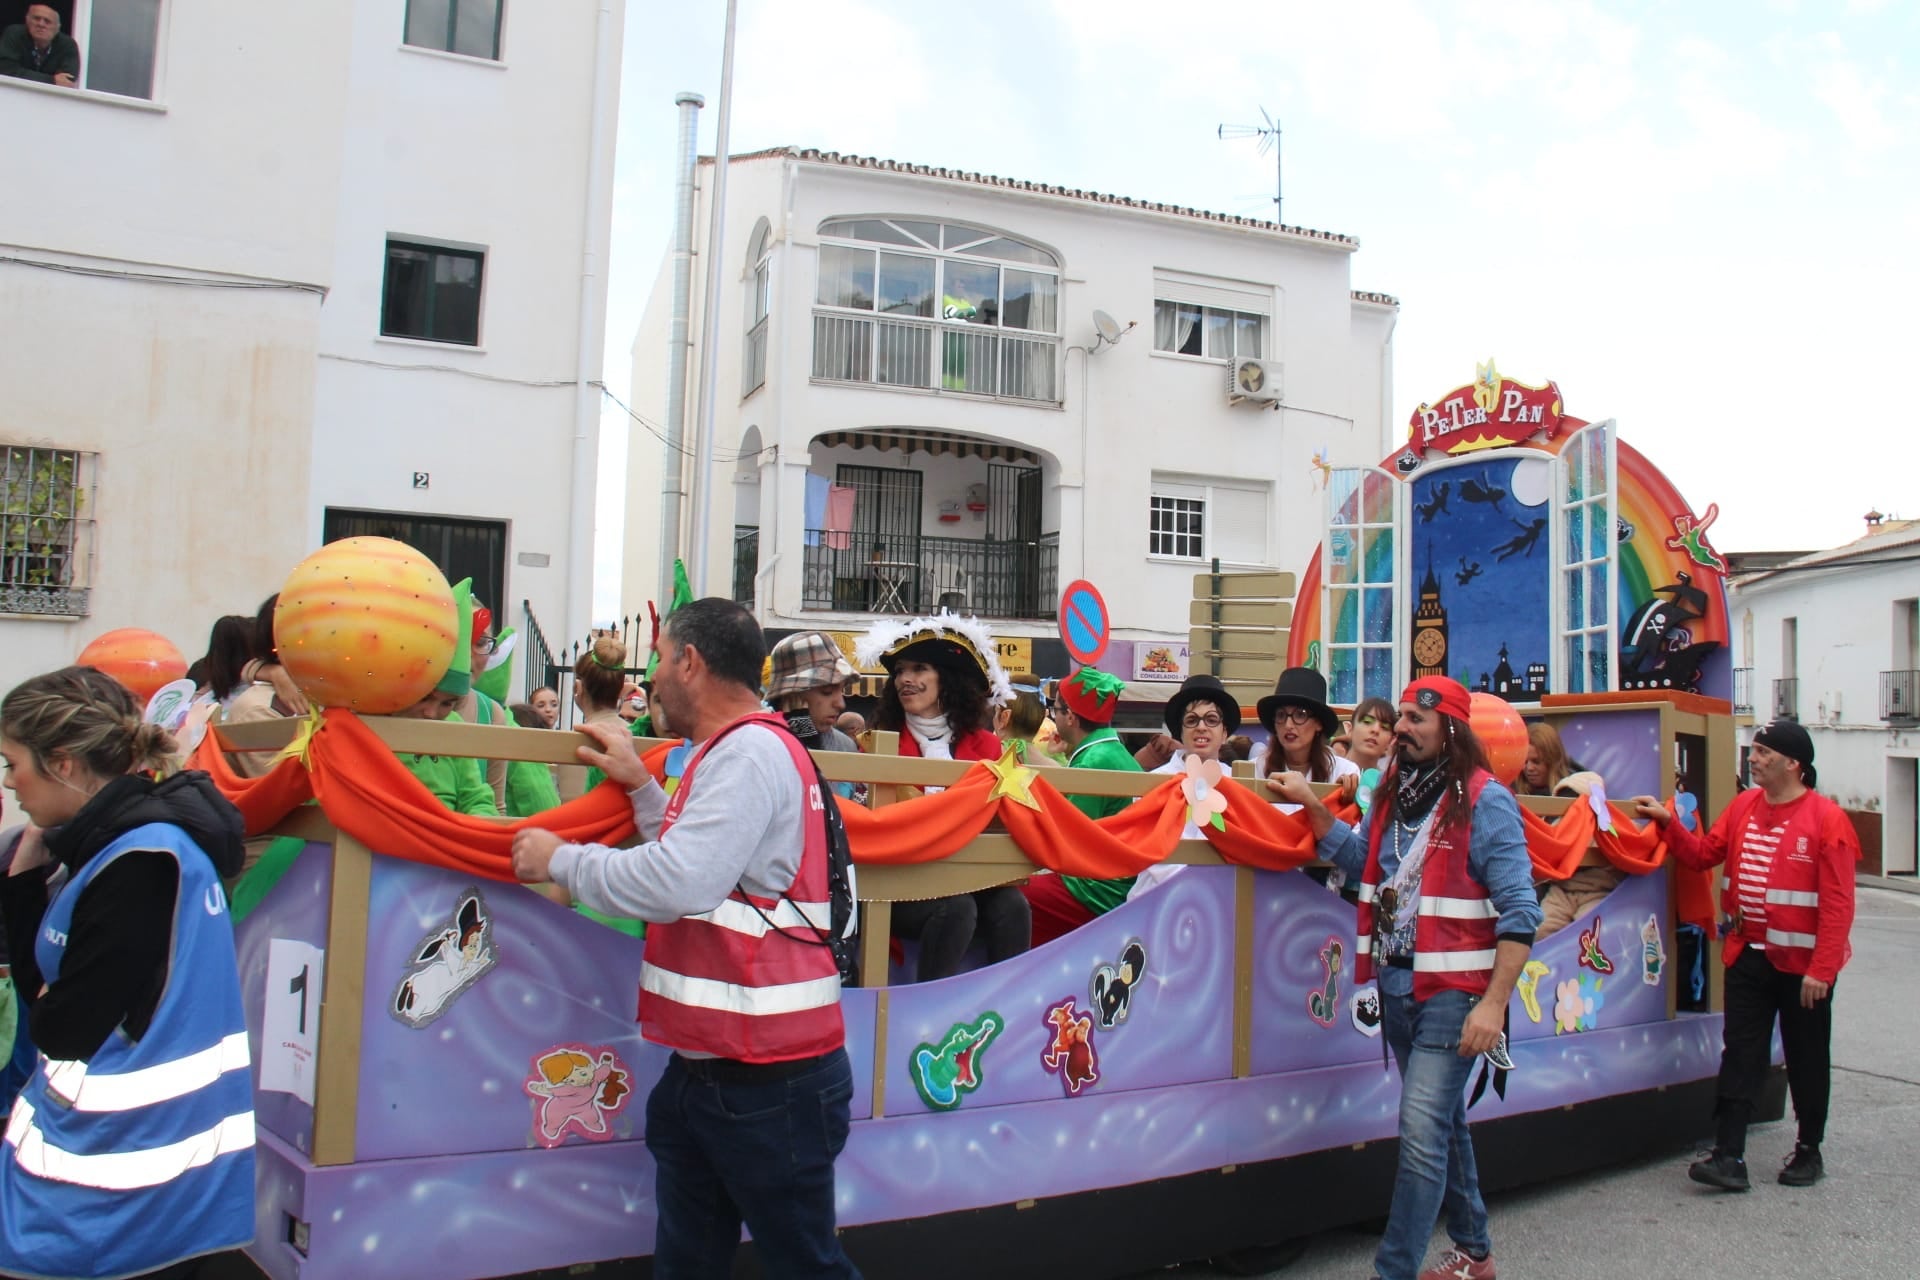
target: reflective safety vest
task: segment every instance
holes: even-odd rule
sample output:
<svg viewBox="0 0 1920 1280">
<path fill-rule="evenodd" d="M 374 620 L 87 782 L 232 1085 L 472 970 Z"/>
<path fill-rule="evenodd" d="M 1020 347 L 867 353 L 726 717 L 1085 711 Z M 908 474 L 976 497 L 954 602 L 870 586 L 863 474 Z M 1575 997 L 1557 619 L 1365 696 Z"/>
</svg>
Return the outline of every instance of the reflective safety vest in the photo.
<svg viewBox="0 0 1920 1280">
<path fill-rule="evenodd" d="M 668 1047 L 748 1062 L 767 1063 L 818 1056 L 843 1046 L 845 1034 L 839 1002 L 840 982 L 833 953 L 825 943 L 831 928 L 826 816 L 811 758 L 776 714 L 760 713 L 739 719 L 711 737 L 694 756 L 669 803 L 660 833 L 663 840 L 693 793 L 702 759 L 725 736 L 758 723 L 777 735 L 793 761 L 793 785 L 803 797 L 803 848 L 795 881 L 779 899 L 749 895 L 739 886 L 712 911 L 647 928 L 638 1012 L 645 1038 Z"/>
<path fill-rule="evenodd" d="M 1741 928 L 1725 937 L 1722 960 L 1731 965 L 1745 945 L 1760 945 L 1775 970 L 1804 976 L 1811 972 L 1820 924 L 1820 868 L 1822 861 L 1841 853 L 1828 847 L 1825 830 L 1836 802 L 1818 792 L 1808 791 L 1802 801 L 1792 806 L 1786 821 L 1768 830 L 1759 825 L 1759 812 L 1766 807 L 1765 793 L 1756 786 L 1736 796 L 1717 825 L 1727 844 L 1722 880 L 1722 909 L 1730 915 L 1739 904 L 1741 882 L 1744 877 L 1752 888 L 1763 888 L 1764 922 L 1743 918 Z M 1836 972 L 1851 958 L 1850 941 L 1843 940 Z M 1841 876 L 1850 884 L 1854 870 L 1848 857 Z M 1769 854 L 1762 867 L 1760 852 Z"/>
<path fill-rule="evenodd" d="M 1485 887 L 1471 877 L 1468 860 L 1472 809 L 1492 775 L 1478 769 L 1468 781 L 1468 812 L 1454 815 L 1451 796 L 1436 802 L 1442 810 L 1434 817 L 1419 886 L 1413 962 L 1415 999 L 1425 1000 L 1445 989 L 1461 990 L 1478 996 L 1487 990 L 1496 954 L 1498 912 Z M 1368 854 L 1359 888 L 1356 982 L 1373 979 L 1376 959 L 1372 954 L 1376 895 L 1385 879 L 1379 855 L 1385 827 L 1392 821 L 1384 810 L 1375 810 L 1369 831 Z"/>
<path fill-rule="evenodd" d="M 136 1042 L 119 1027 L 88 1061 L 51 1060 L 43 1054 L 11 1112 L 0 1154 L 0 1272 L 25 1276 L 115 1277 L 159 1269 L 188 1258 L 244 1245 L 255 1237 L 252 1080 L 232 928 L 223 889 L 207 855 L 173 824 L 148 824 L 122 834 L 81 868 L 47 908 L 35 945 L 37 962 L 48 984 L 57 985 L 75 906 L 92 879 L 128 851 L 160 851 L 174 856 L 180 876 L 166 986 L 146 1033 Z"/>
</svg>

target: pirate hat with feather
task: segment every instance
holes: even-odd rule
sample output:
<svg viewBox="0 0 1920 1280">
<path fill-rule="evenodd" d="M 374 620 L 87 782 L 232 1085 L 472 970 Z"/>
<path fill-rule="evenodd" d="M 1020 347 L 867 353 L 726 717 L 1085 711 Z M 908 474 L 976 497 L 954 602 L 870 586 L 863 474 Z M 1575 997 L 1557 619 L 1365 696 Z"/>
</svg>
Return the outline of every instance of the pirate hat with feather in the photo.
<svg viewBox="0 0 1920 1280">
<path fill-rule="evenodd" d="M 854 655 L 864 669 L 877 662 L 891 675 L 901 660 L 922 662 L 959 677 L 984 681 L 990 704 L 999 706 L 1011 701 L 1014 691 L 999 662 L 993 636 L 979 619 L 942 610 L 929 617 L 878 620 L 857 642 Z"/>
</svg>

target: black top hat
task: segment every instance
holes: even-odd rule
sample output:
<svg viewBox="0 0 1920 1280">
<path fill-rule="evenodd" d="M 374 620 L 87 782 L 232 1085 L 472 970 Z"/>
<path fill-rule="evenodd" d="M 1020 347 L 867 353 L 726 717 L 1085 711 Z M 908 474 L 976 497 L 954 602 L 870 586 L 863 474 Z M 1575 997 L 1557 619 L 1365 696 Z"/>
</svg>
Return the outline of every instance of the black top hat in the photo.
<svg viewBox="0 0 1920 1280">
<path fill-rule="evenodd" d="M 1328 739 L 1338 736 L 1340 725 L 1339 719 L 1326 702 L 1327 688 L 1325 678 L 1318 670 L 1306 667 L 1290 667 L 1279 675 L 1274 694 L 1258 700 L 1257 711 L 1260 722 L 1271 737 L 1277 739 L 1275 716 L 1279 707 L 1290 705 L 1306 707 L 1315 713 Z"/>
<path fill-rule="evenodd" d="M 1210 701 L 1220 709 L 1226 734 L 1233 734 L 1241 725 L 1241 713 L 1236 699 L 1228 693 L 1218 678 L 1208 674 L 1197 674 L 1188 677 L 1164 706 L 1164 721 L 1169 733 L 1178 740 L 1182 732 L 1182 721 L 1188 707 L 1195 701 Z"/>
</svg>

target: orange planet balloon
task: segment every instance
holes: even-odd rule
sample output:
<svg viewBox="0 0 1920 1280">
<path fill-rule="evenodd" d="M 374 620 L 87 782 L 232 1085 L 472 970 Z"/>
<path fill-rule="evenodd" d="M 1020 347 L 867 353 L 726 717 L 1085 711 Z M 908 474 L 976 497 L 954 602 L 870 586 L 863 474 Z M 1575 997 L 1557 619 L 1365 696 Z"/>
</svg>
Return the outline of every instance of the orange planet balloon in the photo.
<svg viewBox="0 0 1920 1280">
<path fill-rule="evenodd" d="M 88 644 L 75 659 L 78 665 L 94 667 L 116 680 L 131 692 L 143 711 L 147 703 L 161 687 L 185 676 L 188 664 L 176 646 L 158 633 L 138 628 L 121 628 L 103 634 Z"/>
<path fill-rule="evenodd" d="M 348 707 L 364 714 L 391 714 L 413 705 L 433 689 L 453 660 L 458 613 L 445 575 L 423 554 L 402 542 L 378 537 L 354 537 L 326 545 L 298 565 L 282 587 L 274 617 L 275 643 L 283 666 L 312 702 L 322 706 Z"/>
<path fill-rule="evenodd" d="M 1486 751 L 1493 774 L 1501 783 L 1511 786 L 1524 768 L 1529 744 L 1525 721 L 1508 702 L 1490 693 L 1474 692 L 1470 694 L 1470 725 Z"/>
</svg>

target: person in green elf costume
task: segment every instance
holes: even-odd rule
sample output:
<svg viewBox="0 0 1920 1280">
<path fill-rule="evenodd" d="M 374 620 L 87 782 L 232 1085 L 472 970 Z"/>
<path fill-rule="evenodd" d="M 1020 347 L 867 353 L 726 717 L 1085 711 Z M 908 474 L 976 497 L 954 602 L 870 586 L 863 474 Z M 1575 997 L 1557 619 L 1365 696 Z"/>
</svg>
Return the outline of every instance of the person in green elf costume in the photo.
<svg viewBox="0 0 1920 1280">
<path fill-rule="evenodd" d="M 512 727 L 516 721 L 508 706 L 517 635 L 511 626 L 494 633 L 492 611 L 475 600 L 471 636 L 472 689 L 469 698 L 455 708 L 462 720 L 505 727 Z M 560 800 L 552 766 L 537 762 L 514 760 L 484 761 L 487 779 L 505 815 L 524 818 L 556 807 Z"/>
<path fill-rule="evenodd" d="M 457 813 L 500 817 L 499 805 L 482 772 L 481 762 L 473 758 L 396 753 L 399 760 L 446 806 Z M 455 706 L 471 691 L 471 647 L 458 644 L 449 667 L 432 691 L 411 707 L 396 714 L 402 717 L 461 722 Z M 472 611 L 470 581 L 463 581 L 452 589 L 458 614 L 456 636 L 471 635 Z"/>
<path fill-rule="evenodd" d="M 1068 767 L 1141 772 L 1141 767 L 1110 725 L 1125 685 L 1117 676 L 1090 668 L 1084 668 L 1059 684 L 1048 708 L 1061 738 L 1069 750 Z M 1134 877 L 1100 880 L 1060 875 L 1035 875 L 1023 888 L 1033 912 L 1032 946 L 1039 947 L 1125 902 Z M 1132 802 L 1128 797 L 1071 796 L 1069 802 L 1095 820 L 1115 814 Z"/>
</svg>

